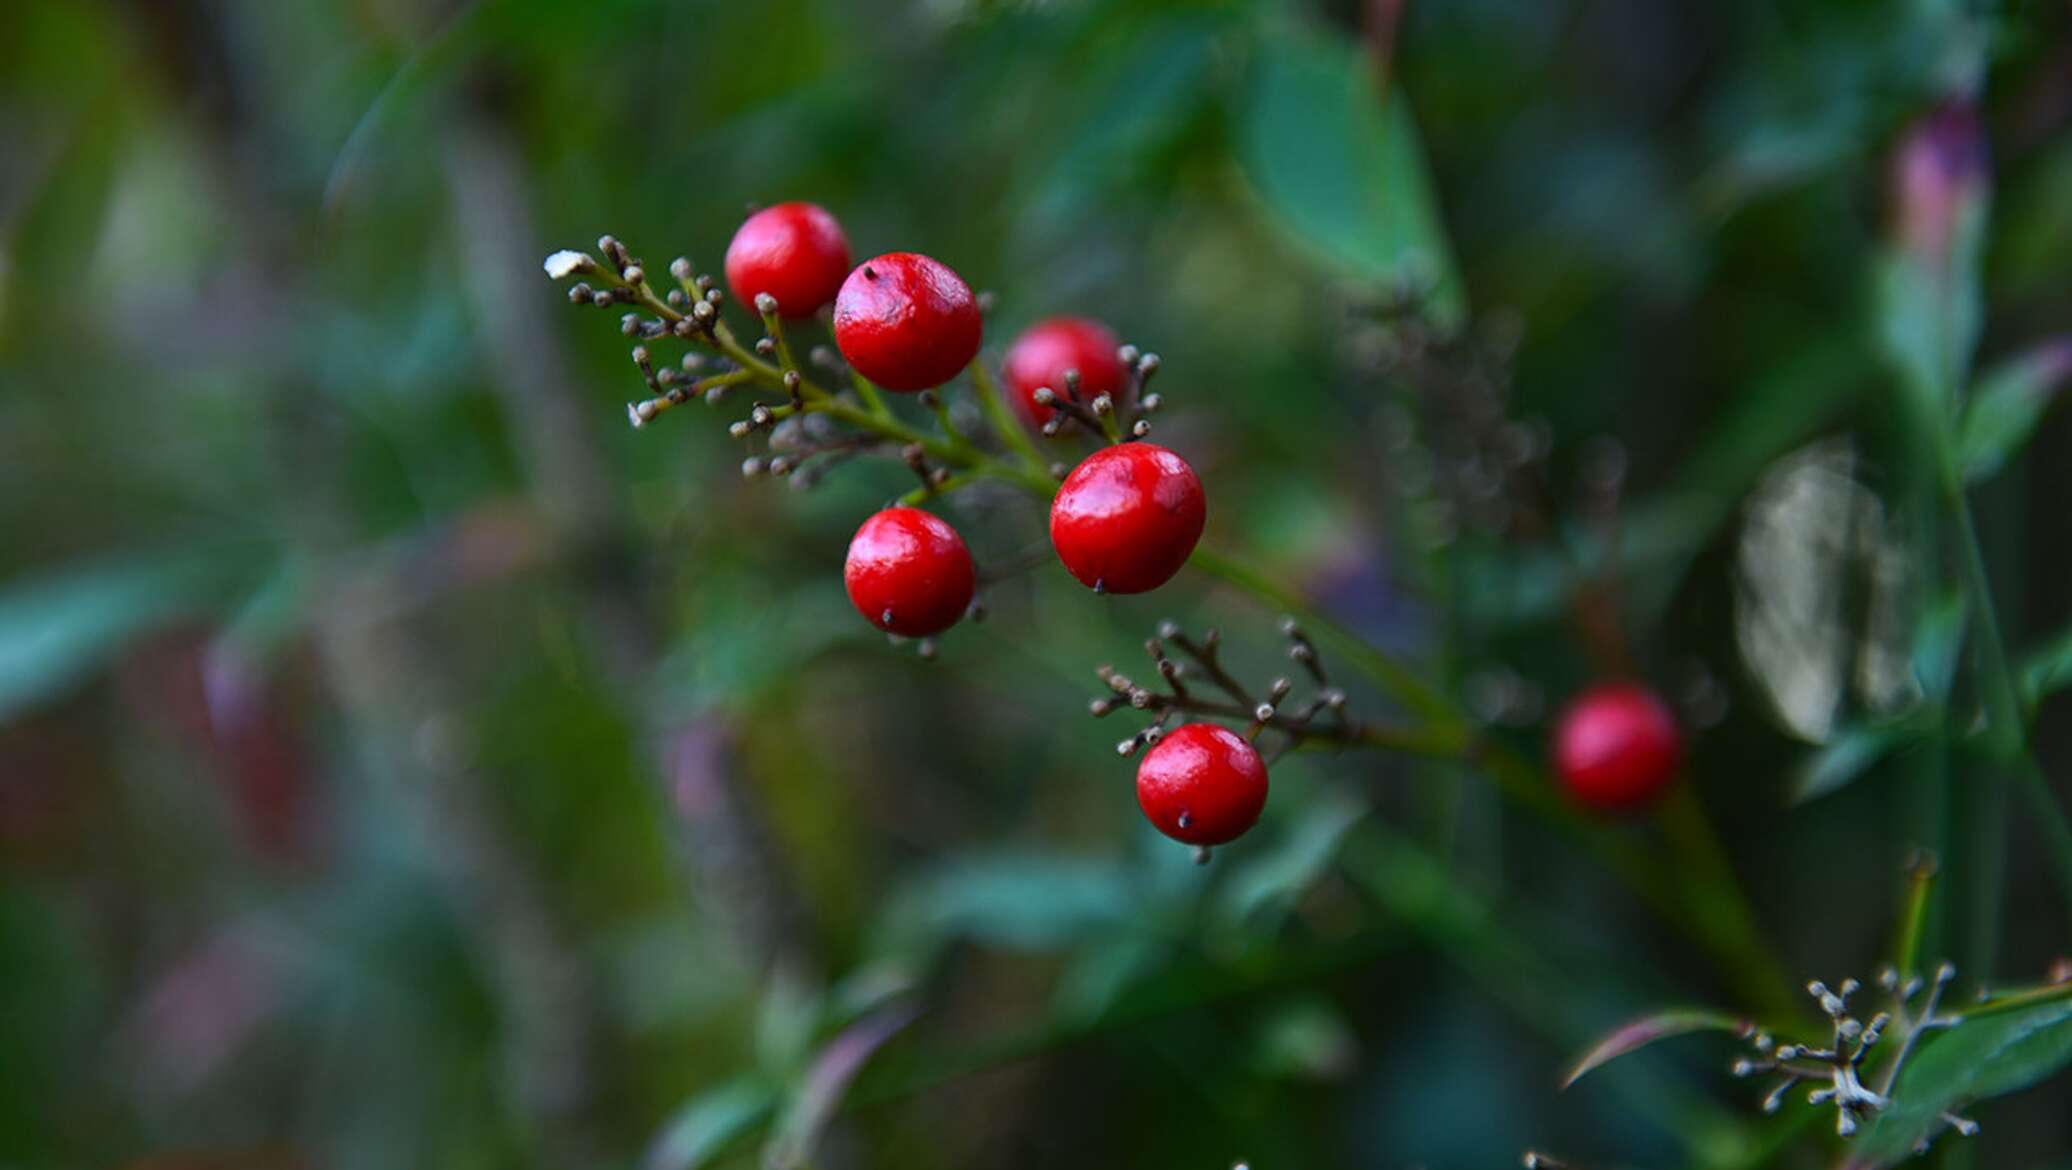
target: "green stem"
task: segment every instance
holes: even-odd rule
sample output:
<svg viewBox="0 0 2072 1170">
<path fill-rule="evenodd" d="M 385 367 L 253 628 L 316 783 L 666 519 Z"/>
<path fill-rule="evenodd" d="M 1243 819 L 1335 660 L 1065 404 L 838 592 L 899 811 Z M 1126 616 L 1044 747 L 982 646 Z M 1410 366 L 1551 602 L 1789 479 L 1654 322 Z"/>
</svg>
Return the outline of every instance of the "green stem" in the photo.
<svg viewBox="0 0 2072 1170">
<path fill-rule="evenodd" d="M 869 413 L 878 418 L 891 418 L 891 413 L 879 391 L 873 383 L 852 367 L 850 371 L 851 381 L 861 402 Z"/>
<path fill-rule="evenodd" d="M 1962 477 L 1944 442 L 1941 460 L 1943 497 L 1957 536 L 1966 585 L 1979 631 L 1975 645 L 1980 686 L 1988 720 L 1988 745 L 1998 765 L 2013 772 L 2031 816 L 2043 831 L 2055 876 L 2068 903 L 2072 903 L 2072 826 L 2028 749 L 2028 728 L 2019 697 L 2018 684 L 2007 655 L 1988 574 Z M 1995 794 L 1996 814 L 1984 830 L 1998 834 L 2004 818 L 2004 799 Z M 1987 883 L 1997 903 L 1999 881 L 1997 871 L 1993 882 Z M 1996 857 L 1999 850 L 1991 850 L 1985 856 Z"/>
<path fill-rule="evenodd" d="M 970 368 L 976 396 L 982 410 L 999 436 L 1021 459 L 1025 465 L 1049 481 L 1048 464 L 1019 420 L 1009 411 L 983 358 L 974 358 Z"/>
<path fill-rule="evenodd" d="M 1775 949 L 1766 944 L 1737 874 L 1694 788 L 1687 781 L 1676 784 L 1662 805 L 1660 823 L 1679 864 L 1695 879 L 1684 891 L 1689 914 L 1707 923 L 1702 936 L 1734 981 L 1737 991 L 1762 1014 L 1785 1020 L 1801 1010 L 1790 979 L 1775 959 Z"/>
</svg>

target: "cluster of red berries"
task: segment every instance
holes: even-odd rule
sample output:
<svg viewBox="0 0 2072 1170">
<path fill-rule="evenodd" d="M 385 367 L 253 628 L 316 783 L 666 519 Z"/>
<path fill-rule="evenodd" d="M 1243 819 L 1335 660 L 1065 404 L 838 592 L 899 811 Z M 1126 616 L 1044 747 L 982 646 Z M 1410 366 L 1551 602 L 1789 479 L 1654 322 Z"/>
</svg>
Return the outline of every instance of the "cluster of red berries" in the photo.
<svg viewBox="0 0 2072 1170">
<path fill-rule="evenodd" d="M 1170 580 L 1191 555 L 1205 525 L 1205 499 L 1200 479 L 1180 455 L 1142 440 L 1146 422 L 1124 435 L 1111 422 L 1118 409 L 1155 410 L 1158 395 L 1136 394 L 1158 360 L 1124 345 L 1098 321 L 1060 316 L 1029 327 L 1007 348 L 1001 373 L 1010 403 L 1024 425 L 1049 437 L 1075 421 L 1111 440 L 1063 474 L 1051 502 L 1049 528 L 1053 549 L 1068 572 L 1096 592 L 1142 594 Z M 808 319 L 830 307 L 835 347 L 865 385 L 906 394 L 932 390 L 954 379 L 977 359 L 985 331 L 980 301 L 954 269 L 918 252 L 889 252 L 853 266 L 847 236 L 833 215 L 811 203 L 789 202 L 755 212 L 739 227 L 725 255 L 725 276 L 734 297 L 759 309 L 773 334 L 757 347 L 766 356 L 780 343 L 775 318 Z M 1297 630 L 1292 655 L 1310 669 L 1322 691 L 1307 712 L 1292 716 L 1277 709 L 1289 684 L 1277 681 L 1246 736 L 1206 721 L 1164 730 L 1166 716 L 1188 708 L 1176 665 L 1153 649 L 1176 700 L 1129 747 L 1148 746 L 1137 774 L 1137 797 L 1147 820 L 1169 837 L 1204 848 L 1233 840 L 1255 824 L 1267 800 L 1267 765 L 1252 741 L 1269 724 L 1292 738 L 1353 731 L 1341 715 L 1329 727 L 1313 722 L 1319 711 L 1340 712 L 1344 693 L 1327 687 L 1313 648 Z M 848 597 L 868 622 L 894 635 L 927 638 L 947 630 L 972 609 L 978 578 L 967 544 L 952 526 L 929 512 L 901 503 L 866 518 L 849 545 L 844 574 Z M 1613 812 L 1645 807 L 1664 791 L 1681 764 L 1681 740 L 1674 718 L 1654 693 L 1630 684 L 1610 684 L 1582 693 L 1559 719 L 1552 751 L 1555 772 L 1574 800 L 1596 811 Z M 645 325 L 629 314 L 630 336 L 713 329 L 718 293 L 680 261 L 671 266 L 687 296 L 668 305 L 693 311 Z M 609 238 L 601 242 L 620 279 L 611 290 L 571 289 L 577 303 L 655 303 L 637 261 Z M 676 381 L 651 369 L 644 350 L 635 349 L 635 361 L 663 397 L 635 409 L 636 426 L 685 394 Z M 547 263 L 550 274 L 601 271 L 588 256 L 560 252 Z M 785 382 L 799 411 L 801 383 L 785 351 Z M 1231 682 L 1213 661 L 1213 633 L 1203 663 L 1212 678 Z M 706 299 L 691 304 L 693 283 Z"/>
<path fill-rule="evenodd" d="M 813 204 L 794 202 L 759 210 L 741 226 L 728 249 L 724 266 L 734 297 L 750 304 L 767 294 L 789 318 L 809 317 L 832 301 L 835 344 L 854 370 L 886 390 L 917 393 L 950 381 L 976 358 L 983 336 L 982 313 L 970 287 L 954 270 L 932 258 L 908 251 L 881 255 L 852 268 L 847 240 L 836 218 Z M 1204 528 L 1206 504 L 1200 479 L 1180 455 L 1151 443 L 1122 441 L 1093 452 L 1066 475 L 1052 502 L 1049 527 L 1053 548 L 1069 573 L 1098 592 L 1133 594 L 1153 590 L 1170 580 L 1190 556 Z M 973 601 L 977 577 L 967 544 L 947 522 L 915 507 L 893 505 L 866 519 L 850 543 L 844 573 L 849 598 L 866 620 L 895 635 L 937 635 L 958 622 Z M 1220 844 L 1242 834 L 1258 817 L 1266 796 L 1266 767 L 1250 742 L 1215 724 L 1196 723 L 1177 728 L 1146 754 L 1138 775 L 1139 800 L 1148 819 L 1169 836 L 1198 845 Z M 1130 387 L 1121 347 L 1107 327 L 1082 317 L 1045 320 L 1022 333 L 1006 352 L 1003 379 L 1019 416 L 1031 427 L 1054 433 L 1061 389 L 1075 400 L 1118 402 Z"/>
<path fill-rule="evenodd" d="M 880 255 L 852 268 L 846 236 L 833 216 L 813 204 L 794 202 L 763 209 L 744 222 L 727 250 L 725 268 L 734 296 L 751 304 L 771 296 L 786 317 L 810 317 L 832 301 L 835 344 L 852 369 L 881 388 L 904 393 L 931 389 L 952 380 L 976 358 L 984 335 L 980 304 L 967 283 L 951 268 L 928 256 L 904 251 Z M 1102 593 L 1139 593 L 1159 587 L 1178 572 L 1205 526 L 1205 499 L 1199 479 L 1180 455 L 1149 443 L 1124 441 L 1094 452 L 1066 476 L 1053 501 L 1050 528 L 1056 554 L 1076 579 Z M 960 619 L 972 601 L 977 578 L 967 544 L 949 524 L 917 508 L 894 505 L 865 520 L 851 543 L 844 575 L 850 599 L 866 620 L 891 633 L 918 637 L 941 633 Z M 1031 327 L 1008 349 L 1005 378 L 1017 410 L 1031 426 L 1042 428 L 1058 410 L 1058 392 L 1115 399 L 1128 384 L 1119 346 L 1107 328 L 1086 319 L 1056 318 Z"/>
</svg>

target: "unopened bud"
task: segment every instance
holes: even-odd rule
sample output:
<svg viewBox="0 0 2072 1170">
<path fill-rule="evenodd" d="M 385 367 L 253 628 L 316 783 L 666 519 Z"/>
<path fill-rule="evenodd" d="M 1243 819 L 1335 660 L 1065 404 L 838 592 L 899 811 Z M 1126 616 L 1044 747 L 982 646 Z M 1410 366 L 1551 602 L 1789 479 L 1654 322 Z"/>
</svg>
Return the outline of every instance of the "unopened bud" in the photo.
<svg viewBox="0 0 2072 1170">
<path fill-rule="evenodd" d="M 767 292 L 760 292 L 755 295 L 754 302 L 755 307 L 759 314 L 766 316 L 773 316 L 779 312 L 779 304 L 777 298 Z"/>
</svg>

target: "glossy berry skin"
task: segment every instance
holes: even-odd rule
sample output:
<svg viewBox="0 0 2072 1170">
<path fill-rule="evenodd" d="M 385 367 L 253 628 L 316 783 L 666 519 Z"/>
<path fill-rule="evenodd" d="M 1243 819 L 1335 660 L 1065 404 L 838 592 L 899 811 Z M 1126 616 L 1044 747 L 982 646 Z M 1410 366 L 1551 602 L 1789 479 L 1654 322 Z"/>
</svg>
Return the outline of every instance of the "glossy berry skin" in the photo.
<svg viewBox="0 0 2072 1170">
<path fill-rule="evenodd" d="M 1099 591 L 1123 594 L 1146 592 L 1167 582 L 1187 560 L 1204 529 L 1206 504 L 1202 485 L 1191 467 L 1178 454 L 1145 441 L 1108 446 L 1087 457 L 1067 476 L 1053 500 L 1049 532 L 1058 557 L 1077 580 Z"/>
<path fill-rule="evenodd" d="M 1651 804 L 1669 785 L 1682 763 L 1682 735 L 1670 710 L 1654 692 L 1636 684 L 1619 682 L 1599 685 L 1575 697 L 1559 716 L 1553 747 L 1553 764 L 1558 777 L 1572 798 L 1586 807 L 1603 812 L 1628 812 Z"/>
<path fill-rule="evenodd" d="M 980 348 L 983 330 L 980 310 L 969 286 L 949 267 L 917 253 L 889 253 L 864 262 L 848 275 L 835 299 L 834 339 L 844 358 L 865 377 L 887 390 L 918 391 L 944 384 L 971 363 Z"/>
<path fill-rule="evenodd" d="M 1127 372 L 1117 353 L 1119 346 L 1116 337 L 1105 325 L 1085 317 L 1055 317 L 1038 323 L 1021 333 L 1008 349 L 1003 364 L 1003 381 L 1016 412 L 1033 427 L 1039 427 L 1055 413 L 1054 407 L 1036 403 L 1034 395 L 1039 388 L 1048 387 L 1061 397 L 1067 395 L 1067 370 L 1078 371 L 1080 402 L 1089 404 L 1100 394 L 1108 394 L 1120 405 L 1127 386 Z"/>
<path fill-rule="evenodd" d="M 850 248 L 838 220 L 822 208 L 807 202 L 786 202 L 755 212 L 740 226 L 727 249 L 724 266 L 732 296 L 752 309 L 759 294 L 767 293 L 777 299 L 780 314 L 787 319 L 807 319 L 835 298 L 850 268 Z"/>
<path fill-rule="evenodd" d="M 965 542 L 949 524 L 931 514 L 912 507 L 893 506 L 868 517 L 851 540 L 845 565 L 845 584 L 851 602 L 870 623 L 893 634 L 918 637 L 937 634 L 955 624 L 963 616 L 975 593 L 975 570 Z"/>
<path fill-rule="evenodd" d="M 1169 732 L 1143 756 L 1135 783 L 1140 807 L 1152 824 L 1164 835 L 1193 845 L 1214 846 L 1233 840 L 1251 828 L 1259 817 L 1269 795 L 1266 765 L 1252 744 L 1224 727 L 1208 723 L 1190 723 Z"/>
</svg>

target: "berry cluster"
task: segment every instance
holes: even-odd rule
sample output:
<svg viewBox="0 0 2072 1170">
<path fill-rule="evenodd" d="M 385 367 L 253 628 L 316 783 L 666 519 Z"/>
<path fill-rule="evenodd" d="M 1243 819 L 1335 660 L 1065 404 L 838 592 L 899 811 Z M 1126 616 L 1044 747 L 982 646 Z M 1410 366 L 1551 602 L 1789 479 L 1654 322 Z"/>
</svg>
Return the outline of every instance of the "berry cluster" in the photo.
<svg viewBox="0 0 2072 1170">
<path fill-rule="evenodd" d="M 583 277 L 569 291 L 574 304 L 624 308 L 620 324 L 652 397 L 627 407 L 635 428 L 694 398 L 715 406 L 737 392 L 758 397 L 730 430 L 737 439 L 767 435 L 768 453 L 744 460 L 743 474 L 781 476 L 804 488 L 838 463 L 873 453 L 895 457 L 914 472 L 920 486 L 863 521 L 849 544 L 843 575 L 849 599 L 866 622 L 896 638 L 918 638 L 924 657 L 934 654 L 934 637 L 974 614 L 980 575 L 962 535 L 923 506 L 974 481 L 1002 481 L 1048 499 L 1051 548 L 1068 573 L 1097 593 L 1136 594 L 1159 588 L 1189 560 L 1205 528 L 1206 498 L 1200 478 L 1181 455 L 1145 440 L 1161 397 L 1146 388 L 1161 362 L 1090 319 L 1062 315 L 1035 323 L 1008 345 L 997 384 L 981 355 L 988 300 L 943 262 L 915 252 L 890 252 L 852 265 L 848 237 L 834 215 L 811 203 L 788 202 L 754 212 L 737 230 L 725 254 L 725 284 L 735 300 L 754 308 L 763 333 L 744 345 L 723 317 L 718 283 L 679 257 L 667 267 L 673 286 L 658 294 L 647 267 L 612 236 L 598 241 L 601 255 L 559 251 L 545 261 L 550 277 Z M 1197 644 L 1168 623 L 1148 645 L 1166 690 L 1149 690 L 1103 668 L 1115 697 L 1095 701 L 1096 715 L 1127 705 L 1150 712 L 1154 722 L 1122 745 L 1125 755 L 1147 747 L 1137 778 L 1139 804 L 1160 832 L 1206 851 L 1249 830 L 1266 802 L 1267 764 L 1253 743 L 1271 729 L 1291 748 L 1307 740 L 1398 747 L 1401 737 L 1345 718 L 1343 692 L 1329 685 L 1310 639 L 1289 622 L 1290 655 L 1313 677 L 1316 693 L 1301 706 L 1289 705 L 1290 681 L 1277 679 L 1257 697 L 1220 666 L 1214 631 Z M 1664 791 L 1681 763 L 1681 740 L 1673 717 L 1651 691 L 1615 683 L 1583 693 L 1562 716 L 1554 744 L 1554 771 L 1573 799 L 1596 812 L 1622 812 L 1647 805 Z M 798 361 L 788 331 L 818 320 L 834 343 L 811 348 L 808 363 L 850 383 L 840 390 L 824 386 Z M 1077 437 L 1096 444 L 1075 466 L 1052 459 L 1039 442 Z M 910 396 L 934 416 L 932 431 L 902 418 L 881 391 Z M 943 389 L 967 372 L 975 411 L 953 411 Z M 649 344 L 667 339 L 688 344 L 679 364 L 657 364 Z M 1212 722 L 1169 723 L 1181 712 L 1246 724 L 1242 734 Z M 1223 695 L 1215 700 L 1187 690 L 1194 671 Z"/>
<path fill-rule="evenodd" d="M 741 439 L 767 432 L 771 453 L 744 461 L 744 475 L 783 475 L 804 486 L 831 464 L 872 451 L 894 454 L 918 475 L 921 487 L 863 521 L 850 542 L 843 575 L 849 599 L 866 621 L 893 636 L 921 638 L 924 655 L 932 655 L 934 638 L 974 611 L 979 575 L 965 540 L 949 523 L 919 506 L 974 479 L 1005 479 L 1050 498 L 1051 546 L 1070 575 L 1097 593 L 1140 594 L 1165 585 L 1191 556 L 1206 524 L 1206 498 L 1200 479 L 1180 454 L 1145 441 L 1161 397 L 1145 389 L 1160 359 L 1119 341 L 1104 324 L 1076 316 L 1041 320 L 1013 341 L 1003 360 L 1004 399 L 980 358 L 985 302 L 953 268 L 920 253 L 892 251 L 852 266 L 848 237 L 834 216 L 811 203 L 789 202 L 755 212 L 739 227 L 725 254 L 725 279 L 733 298 L 756 308 L 764 333 L 752 346 L 741 345 L 719 312 L 725 298 L 713 280 L 679 258 L 668 269 L 677 286 L 658 296 L 645 266 L 612 236 L 598 241 L 602 257 L 559 251 L 545 263 L 551 277 L 587 276 L 570 290 L 574 303 L 626 308 L 621 331 L 639 341 L 632 358 L 655 396 L 627 408 L 636 428 L 694 397 L 715 405 L 736 389 L 770 395 L 730 428 Z M 1146 814 L 1167 833 L 1200 845 L 1230 840 L 1250 826 L 1265 798 L 1265 767 L 1246 739 L 1202 723 L 1148 760 Z M 816 348 L 812 361 L 849 378 L 850 389 L 839 393 L 819 386 L 796 361 L 786 328 L 823 317 L 839 356 Z M 993 432 L 984 442 L 944 404 L 942 388 L 966 371 Z M 916 395 L 940 424 L 933 436 L 900 419 L 879 391 Z M 1090 436 L 1100 444 L 1074 466 L 1047 459 L 1035 439 Z M 693 348 L 676 368 L 658 367 L 646 343 L 665 338 L 687 341 Z M 1202 777 L 1226 772 L 1244 778 L 1242 791 Z"/>
</svg>

